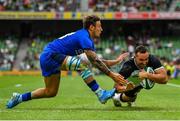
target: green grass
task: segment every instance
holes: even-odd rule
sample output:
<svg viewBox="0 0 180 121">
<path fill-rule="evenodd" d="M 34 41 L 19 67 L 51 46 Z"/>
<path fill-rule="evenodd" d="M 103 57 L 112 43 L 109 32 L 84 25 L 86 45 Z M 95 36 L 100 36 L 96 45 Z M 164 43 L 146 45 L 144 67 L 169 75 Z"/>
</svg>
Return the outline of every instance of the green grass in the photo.
<svg viewBox="0 0 180 121">
<path fill-rule="evenodd" d="M 13 92 L 19 92 L 21 93 L 31 91 L 37 88 L 44 87 L 43 78 L 39 76 L 0 76 L 0 120 L 25 120 L 29 119 L 31 120 L 35 119 L 44 120 L 72 120 L 70 119 L 79 120 L 122 120 L 145 120 L 147 119 L 152 120 L 156 120 L 164 119 L 171 120 L 180 119 L 180 87 L 176 87 L 165 85 L 160 85 L 156 84 L 154 88 L 150 90 L 142 90 L 138 96 L 135 107 L 128 107 L 124 103 L 122 107 L 114 107 L 110 99 L 105 105 L 100 104 L 95 96 L 86 85 L 79 76 L 75 77 L 62 77 L 61 81 L 58 95 L 54 98 L 48 99 L 42 99 L 34 100 L 27 102 L 21 104 L 12 109 L 6 109 L 5 106 L 7 101 L 10 97 Z M 103 89 L 111 89 L 114 83 L 108 78 L 104 76 L 97 76 L 96 78 Z M 170 83 L 179 84 L 180 86 L 180 79 L 175 80 L 171 80 Z M 16 86 L 17 84 L 21 84 L 21 86 Z"/>
</svg>

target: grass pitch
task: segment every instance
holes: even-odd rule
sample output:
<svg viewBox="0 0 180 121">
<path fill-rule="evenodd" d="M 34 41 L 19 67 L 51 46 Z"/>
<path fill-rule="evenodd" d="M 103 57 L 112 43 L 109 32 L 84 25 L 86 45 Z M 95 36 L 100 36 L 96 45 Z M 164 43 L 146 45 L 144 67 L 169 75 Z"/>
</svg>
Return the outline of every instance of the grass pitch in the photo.
<svg viewBox="0 0 180 121">
<path fill-rule="evenodd" d="M 27 102 L 21 104 L 12 109 L 6 109 L 5 105 L 8 99 L 9 99 L 13 92 L 18 92 L 22 93 L 34 90 L 34 89 L 45 86 L 44 85 L 42 76 L 0 76 L 0 120 L 35 120 L 33 119 L 40 120 L 148 120 L 173 120 L 180 119 L 180 79 L 172 80 L 168 82 L 172 84 L 162 85 L 156 84 L 153 89 L 149 90 L 142 90 L 138 96 L 135 107 L 127 107 L 125 103 L 122 107 L 114 107 L 110 99 L 105 105 L 99 103 L 96 96 L 90 90 L 79 76 L 75 77 L 67 76 L 69 77 L 62 77 L 61 81 L 58 95 L 56 97 L 49 99 L 42 99 L 34 100 Z M 109 89 L 113 88 L 113 81 L 105 76 L 95 76 L 102 88 Z"/>
</svg>

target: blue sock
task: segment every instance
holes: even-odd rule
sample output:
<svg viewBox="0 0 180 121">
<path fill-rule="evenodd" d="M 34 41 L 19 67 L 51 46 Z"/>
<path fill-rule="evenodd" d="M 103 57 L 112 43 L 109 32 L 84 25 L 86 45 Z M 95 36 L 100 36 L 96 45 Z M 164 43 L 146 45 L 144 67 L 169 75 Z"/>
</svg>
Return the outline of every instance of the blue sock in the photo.
<svg viewBox="0 0 180 121">
<path fill-rule="evenodd" d="M 27 92 L 29 93 L 25 93 L 21 95 L 22 97 L 22 101 L 26 101 L 31 100 L 31 92 Z"/>
<path fill-rule="evenodd" d="M 93 81 L 88 84 L 87 84 L 90 89 L 91 87 L 91 89 L 94 93 L 99 87 L 99 86 L 96 81 L 97 80 L 93 80 Z"/>
</svg>

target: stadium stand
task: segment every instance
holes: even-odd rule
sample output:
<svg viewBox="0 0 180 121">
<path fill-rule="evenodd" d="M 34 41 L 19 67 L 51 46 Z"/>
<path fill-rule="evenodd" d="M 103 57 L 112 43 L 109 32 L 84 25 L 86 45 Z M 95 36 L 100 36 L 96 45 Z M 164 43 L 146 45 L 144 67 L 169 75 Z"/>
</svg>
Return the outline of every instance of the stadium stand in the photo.
<svg viewBox="0 0 180 121">
<path fill-rule="evenodd" d="M 5 23 L 10 25 L 10 30 L 7 29 L 3 22 L 1 23 L 2 31 L 13 31 L 15 34 L 17 30 L 18 38 L 13 36 L 7 37 L 2 36 L 0 39 L 0 70 L 11 70 L 15 69 L 22 70 L 39 70 L 39 57 L 40 53 L 45 45 L 50 41 L 55 38 L 67 33 L 75 30 L 75 28 L 79 28 L 79 23 L 80 17 L 84 17 L 83 12 L 87 13 L 90 12 L 96 13 L 105 19 L 110 20 L 109 22 L 102 22 L 104 29 L 102 38 L 99 43 L 96 43 L 97 53 L 100 55 L 98 56 L 107 59 L 111 59 L 117 57 L 121 52 L 128 51 L 133 53 L 135 46 L 142 44 L 146 45 L 150 50 L 150 52 L 156 55 L 161 58 L 165 58 L 169 60 L 173 61 L 179 58 L 180 52 L 180 46 L 179 39 L 177 35 L 179 35 L 178 22 L 160 22 L 156 22 L 152 19 L 160 19 L 167 20 L 165 19 L 178 16 L 178 12 L 175 12 L 175 14 L 168 14 L 167 16 L 168 11 L 172 12 L 179 11 L 180 6 L 180 2 L 176 0 L 110 0 L 37 0 L 0 0 L 0 11 L 2 11 L 1 18 L 6 17 L 14 20 L 16 16 L 19 21 L 10 24 L 6 21 Z M 50 12 L 48 13 L 43 13 L 43 18 L 39 17 L 41 21 L 31 21 L 40 15 L 36 13 L 40 13 L 42 12 Z M 49 19 L 49 17 L 53 20 L 59 20 L 52 22 L 43 21 Z M 146 21 L 144 23 L 143 19 L 147 19 L 150 18 L 150 22 Z M 73 22 L 76 17 L 77 23 Z M 128 14 L 132 12 L 138 14 Z M 83 8 L 82 6 L 87 6 L 87 8 Z M 71 21 L 63 21 L 67 19 Z M 174 34 L 175 32 L 175 36 L 171 36 Z M 32 38 L 31 34 L 34 34 Z M 44 36 L 43 34 L 47 35 L 49 36 Z M 23 58 L 22 55 L 26 55 Z M 114 66 L 113 69 L 117 69 Z M 160 18 L 155 18 L 158 16 Z M 124 21 L 124 19 L 128 21 Z M 47 26 L 43 26 L 47 24 Z M 46 34 L 49 32 L 50 34 Z M 28 17 L 30 18 L 23 18 Z M 73 28 L 71 26 L 72 24 Z"/>
<path fill-rule="evenodd" d="M 175 11 L 180 11 L 180 2 L 177 2 L 176 4 Z"/>
<path fill-rule="evenodd" d="M 10 37 L 1 37 L 0 40 L 0 70 L 4 71 L 9 70 L 13 69 L 12 68 L 13 63 L 14 63 L 16 51 L 17 51 L 18 43 L 18 39 L 12 36 Z"/>
<path fill-rule="evenodd" d="M 94 11 L 115 11 L 130 12 L 147 11 L 167 11 L 169 9 L 171 2 L 171 0 L 151 0 L 153 1 L 145 0 L 104 0 L 106 1 L 102 0 L 90 0 L 89 4 L 90 8 Z"/>
<path fill-rule="evenodd" d="M 166 57 L 166 58 L 171 60 L 175 60 L 179 57 L 180 53 L 180 48 L 179 38 L 177 37 L 168 37 L 154 38 L 152 37 L 142 42 L 140 39 L 135 41 L 133 47 L 137 46 L 139 44 L 143 44 L 147 46 L 150 50 L 150 52 L 162 58 L 162 57 Z M 28 41 L 28 48 L 24 48 L 22 51 L 26 51 L 24 50 L 27 49 L 27 53 L 24 55 L 26 55 L 20 63 L 18 63 L 20 66 L 20 70 L 36 70 L 40 69 L 39 64 L 39 56 L 42 50 L 47 43 L 53 39 L 53 37 L 49 38 L 37 36 L 31 39 L 30 38 L 25 42 L 27 43 Z M 103 39 L 96 43 L 97 53 L 98 53 L 100 57 L 102 57 L 106 59 L 111 59 L 116 57 L 121 53 L 125 51 L 129 51 L 128 47 L 129 43 L 128 40 L 123 37 L 120 36 L 116 38 L 114 38 L 111 36 Z M 13 38 L 13 42 L 11 39 L 4 39 L 0 41 L 1 55 L 1 66 L 0 70 L 11 70 L 13 66 L 15 60 L 15 56 L 17 56 L 18 48 L 19 48 L 17 43 L 18 43 L 17 39 Z M 21 42 L 20 46 L 22 44 L 22 40 Z"/>
<path fill-rule="evenodd" d="M 39 62 L 39 56 L 42 51 L 44 47 L 48 42 L 49 41 L 45 38 L 44 38 L 37 36 L 39 37 L 36 37 L 32 39 L 28 40 L 30 41 L 29 44 L 28 48 L 27 49 L 27 53 L 24 59 L 23 60 L 22 62 L 21 60 L 20 66 L 20 70 L 38 70 L 40 69 Z"/>
<path fill-rule="evenodd" d="M 1 0 L 0 3 L 0 11 L 52 11 L 50 12 L 56 11 L 60 12 L 69 11 L 80 11 L 81 9 L 81 4 L 83 4 L 85 6 L 84 4 L 88 4 L 87 6 L 89 6 L 87 10 L 90 11 L 102 11 L 100 12 L 109 11 L 113 12 L 116 11 L 129 12 L 148 11 L 165 11 L 169 10 L 170 5 L 172 1 L 173 0 L 151 0 L 153 1 L 147 0 L 88 0 L 87 2 L 83 2 L 80 0 L 45 0 L 47 1 L 41 0 Z"/>
<path fill-rule="evenodd" d="M 66 11 L 76 11 L 80 9 L 80 0 L 45 0 L 47 1 L 41 0 L 1 0 L 0 3 L 0 11 L 52 11 L 50 12 L 57 11 L 61 12 Z"/>
</svg>

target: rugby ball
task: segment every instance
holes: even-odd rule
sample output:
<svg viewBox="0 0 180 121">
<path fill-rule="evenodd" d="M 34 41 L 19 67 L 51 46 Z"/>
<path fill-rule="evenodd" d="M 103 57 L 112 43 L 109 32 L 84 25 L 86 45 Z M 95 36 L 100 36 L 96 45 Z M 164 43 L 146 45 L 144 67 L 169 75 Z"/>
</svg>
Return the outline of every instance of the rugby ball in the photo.
<svg viewBox="0 0 180 121">
<path fill-rule="evenodd" d="M 140 83 L 143 88 L 148 90 L 154 87 L 155 82 L 150 80 L 146 78 L 145 79 L 140 82 L 142 83 Z M 146 67 L 145 70 L 146 72 L 150 73 L 154 73 L 153 69 L 150 67 Z"/>
</svg>

